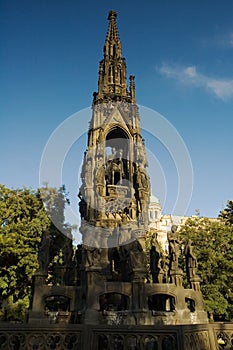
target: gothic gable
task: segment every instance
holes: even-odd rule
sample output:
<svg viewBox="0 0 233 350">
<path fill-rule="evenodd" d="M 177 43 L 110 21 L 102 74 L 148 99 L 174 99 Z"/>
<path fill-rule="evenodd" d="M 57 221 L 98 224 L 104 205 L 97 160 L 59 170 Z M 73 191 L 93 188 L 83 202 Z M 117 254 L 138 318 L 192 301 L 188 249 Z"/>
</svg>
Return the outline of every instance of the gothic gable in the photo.
<svg viewBox="0 0 233 350">
<path fill-rule="evenodd" d="M 119 111 L 118 107 L 116 106 L 115 107 L 110 114 L 104 121 L 106 136 L 111 128 L 112 130 L 112 127 L 117 125 L 117 126 L 121 128 L 130 136 L 130 133 L 129 128 L 125 120 L 123 113 Z"/>
</svg>

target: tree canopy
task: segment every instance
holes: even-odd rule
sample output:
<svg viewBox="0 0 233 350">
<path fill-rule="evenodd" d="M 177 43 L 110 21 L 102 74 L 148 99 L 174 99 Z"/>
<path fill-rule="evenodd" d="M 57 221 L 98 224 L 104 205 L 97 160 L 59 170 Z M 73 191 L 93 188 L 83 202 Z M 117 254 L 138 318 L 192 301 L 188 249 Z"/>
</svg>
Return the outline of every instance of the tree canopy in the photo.
<svg viewBox="0 0 233 350">
<path fill-rule="evenodd" d="M 66 238 L 65 232 L 70 239 L 70 228 L 64 224 L 64 209 L 66 202 L 65 190 L 63 187 L 59 189 L 52 189 L 47 187 L 34 191 L 27 188 L 19 189 L 9 189 L 0 184 L 0 301 L 1 309 L 0 318 L 22 320 L 23 317 L 30 304 L 32 287 L 32 278 L 38 267 L 38 253 L 43 233 L 48 230 L 51 238 L 50 261 L 57 255 Z M 56 214 L 56 220 L 54 220 Z"/>
<path fill-rule="evenodd" d="M 233 244 L 233 226 L 226 225 L 224 220 L 216 220 L 200 217 L 192 217 L 187 220 L 185 224 L 181 226 L 180 233 L 183 237 L 191 239 L 195 244 L 195 249 L 198 260 L 198 270 L 202 280 L 201 288 L 203 295 L 205 308 L 211 318 L 218 320 L 233 320 L 233 314 L 233 252 L 232 248 Z"/>
<path fill-rule="evenodd" d="M 226 223 L 224 224 L 231 225 L 233 224 L 233 202 L 232 200 L 228 200 L 227 204 L 225 209 L 224 209 L 220 212 L 219 217 L 220 218 Z"/>
</svg>

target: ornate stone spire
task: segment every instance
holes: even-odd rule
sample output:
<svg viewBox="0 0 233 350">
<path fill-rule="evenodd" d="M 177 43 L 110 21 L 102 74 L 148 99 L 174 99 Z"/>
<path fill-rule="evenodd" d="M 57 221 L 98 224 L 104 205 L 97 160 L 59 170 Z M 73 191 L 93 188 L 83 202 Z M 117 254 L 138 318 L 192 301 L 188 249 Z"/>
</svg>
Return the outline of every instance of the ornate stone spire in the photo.
<svg viewBox="0 0 233 350">
<path fill-rule="evenodd" d="M 100 61 L 99 70 L 98 93 L 94 93 L 94 103 L 98 103 L 110 101 L 124 101 L 131 102 L 135 103 L 135 95 L 133 100 L 131 94 L 127 91 L 126 70 L 126 64 L 125 60 L 122 56 L 122 50 L 121 43 L 119 37 L 117 28 L 116 19 L 117 15 L 115 11 L 110 11 L 108 16 L 109 24 L 108 30 L 104 46 L 104 58 Z"/>
<path fill-rule="evenodd" d="M 116 57 L 121 58 L 122 54 L 121 47 L 121 43 L 119 38 L 117 26 L 116 21 L 117 13 L 114 11 L 110 11 L 109 14 L 108 18 L 109 22 L 109 26 L 106 38 L 104 47 L 104 51 L 105 57 L 107 57 L 110 59 Z"/>
</svg>

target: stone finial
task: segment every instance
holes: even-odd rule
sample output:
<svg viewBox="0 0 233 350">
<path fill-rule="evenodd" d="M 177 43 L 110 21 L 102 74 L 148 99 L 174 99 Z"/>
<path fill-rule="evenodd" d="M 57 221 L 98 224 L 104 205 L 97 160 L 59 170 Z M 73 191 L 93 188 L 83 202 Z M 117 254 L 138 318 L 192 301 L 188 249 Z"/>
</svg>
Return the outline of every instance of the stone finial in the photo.
<svg viewBox="0 0 233 350">
<path fill-rule="evenodd" d="M 108 16 L 108 20 L 111 20 L 116 18 L 117 16 L 117 12 L 113 10 L 110 10 Z"/>
<path fill-rule="evenodd" d="M 131 101 L 133 104 L 136 103 L 135 90 L 135 81 L 134 83 L 135 76 L 131 75 L 130 74 L 129 80 L 130 78 L 130 93 Z"/>
</svg>

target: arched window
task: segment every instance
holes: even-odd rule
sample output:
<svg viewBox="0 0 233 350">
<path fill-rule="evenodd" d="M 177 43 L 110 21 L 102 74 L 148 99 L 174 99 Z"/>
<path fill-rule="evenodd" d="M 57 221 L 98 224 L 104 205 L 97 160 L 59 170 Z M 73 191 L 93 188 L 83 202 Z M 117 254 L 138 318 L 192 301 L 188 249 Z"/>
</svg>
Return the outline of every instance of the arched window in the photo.
<svg viewBox="0 0 233 350">
<path fill-rule="evenodd" d="M 127 310 L 129 307 L 129 297 L 123 294 L 119 293 L 113 293 L 109 292 L 111 293 L 106 293 L 100 296 L 99 298 L 100 310 L 103 311 L 118 311 Z"/>
<path fill-rule="evenodd" d="M 125 131 L 121 128 L 119 127 L 115 127 L 110 131 L 106 137 L 106 147 L 110 147 L 115 149 L 116 151 L 123 150 L 123 157 L 127 158 L 128 150 L 128 136 Z"/>
<path fill-rule="evenodd" d="M 175 298 L 172 296 L 168 294 L 155 294 L 148 297 L 148 306 L 149 310 L 156 311 L 158 311 L 171 312 L 175 310 Z"/>
<path fill-rule="evenodd" d="M 60 295 L 53 295 L 45 298 L 44 307 L 45 305 L 45 310 L 52 311 L 69 311 L 70 309 L 70 298 Z"/>
<path fill-rule="evenodd" d="M 99 335 L 98 344 L 98 349 L 101 350 L 99 349 L 104 350 L 108 350 L 109 348 L 109 341 L 107 336 L 103 334 L 101 334 Z"/>
<path fill-rule="evenodd" d="M 151 209 L 149 212 L 149 220 L 152 221 L 153 219 L 153 213 Z"/>
<path fill-rule="evenodd" d="M 114 185 L 122 185 L 123 178 L 124 179 L 128 180 L 129 176 L 128 161 L 128 156 L 129 140 L 127 135 L 121 127 L 115 127 L 110 131 L 106 137 L 106 154 L 107 158 L 106 167 L 106 178 L 107 184 Z M 111 154 L 109 154 L 109 148 L 111 148 Z"/>
<path fill-rule="evenodd" d="M 158 350 L 158 338 L 153 336 L 146 336 L 144 340 L 145 348 L 145 350 Z"/>
</svg>

